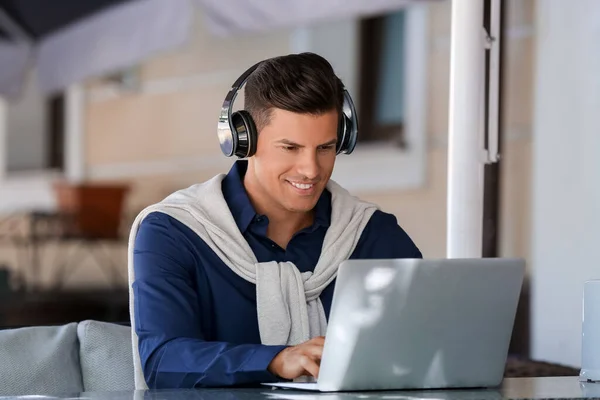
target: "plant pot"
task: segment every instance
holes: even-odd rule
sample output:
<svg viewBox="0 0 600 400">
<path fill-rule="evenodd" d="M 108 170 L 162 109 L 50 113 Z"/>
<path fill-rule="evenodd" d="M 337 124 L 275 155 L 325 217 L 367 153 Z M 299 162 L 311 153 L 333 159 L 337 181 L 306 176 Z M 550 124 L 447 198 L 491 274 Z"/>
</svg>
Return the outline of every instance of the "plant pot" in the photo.
<svg viewBox="0 0 600 400">
<path fill-rule="evenodd" d="M 125 198 L 130 185 L 122 184 L 110 184 L 94 183 L 72 184 L 65 182 L 61 182 L 54 185 L 59 213 L 65 217 L 64 234 L 72 236 L 78 236 L 93 239 L 118 239 Z"/>
</svg>

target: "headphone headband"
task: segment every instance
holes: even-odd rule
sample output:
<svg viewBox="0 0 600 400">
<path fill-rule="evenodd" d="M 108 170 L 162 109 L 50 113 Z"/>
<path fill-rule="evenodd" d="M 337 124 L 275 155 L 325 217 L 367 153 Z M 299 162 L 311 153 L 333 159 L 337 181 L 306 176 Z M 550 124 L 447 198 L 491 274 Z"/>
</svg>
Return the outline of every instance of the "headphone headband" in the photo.
<svg viewBox="0 0 600 400">
<path fill-rule="evenodd" d="M 257 132 L 249 112 L 242 110 L 232 114 L 233 105 L 239 91 L 249 77 L 263 62 L 263 60 L 253 65 L 238 77 L 225 97 L 220 111 L 217 129 L 218 138 L 221 150 L 225 156 L 229 157 L 235 154 L 240 158 L 252 157 L 256 149 Z M 344 86 L 343 93 L 344 99 L 338 132 L 337 154 L 341 153 L 348 154 L 352 153 L 356 145 L 358 130 L 358 120 L 353 100 Z"/>
</svg>

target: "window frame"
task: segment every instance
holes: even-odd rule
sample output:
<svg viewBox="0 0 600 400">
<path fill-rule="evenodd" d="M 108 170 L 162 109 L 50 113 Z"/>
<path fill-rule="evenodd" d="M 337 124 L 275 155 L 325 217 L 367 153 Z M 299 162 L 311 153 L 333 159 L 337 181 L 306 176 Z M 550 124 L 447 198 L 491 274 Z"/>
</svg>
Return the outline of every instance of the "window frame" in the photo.
<svg viewBox="0 0 600 400">
<path fill-rule="evenodd" d="M 6 143 L 8 135 L 7 128 L 7 100 L 0 97 L 0 194 L 0 214 L 6 214 L 36 210 L 53 210 L 56 206 L 53 185 L 56 181 L 66 179 L 72 182 L 82 181 L 84 174 L 85 156 L 83 127 L 84 107 L 84 93 L 82 88 L 78 83 L 70 87 L 64 92 L 62 109 L 56 112 L 64 112 L 63 127 L 57 126 L 52 129 L 63 129 L 62 139 L 63 162 L 62 171 L 50 166 L 44 169 L 8 172 L 7 167 L 7 153 L 8 149 Z"/>
</svg>

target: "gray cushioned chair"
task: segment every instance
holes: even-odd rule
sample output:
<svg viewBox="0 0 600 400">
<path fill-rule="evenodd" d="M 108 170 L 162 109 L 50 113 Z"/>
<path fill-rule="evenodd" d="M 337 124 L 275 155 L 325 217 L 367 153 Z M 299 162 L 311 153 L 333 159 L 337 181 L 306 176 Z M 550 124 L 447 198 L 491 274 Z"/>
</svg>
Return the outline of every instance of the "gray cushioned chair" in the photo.
<svg viewBox="0 0 600 400">
<path fill-rule="evenodd" d="M 80 323 L 72 323 L 61 326 L 45 326 L 0 330 L 0 396 L 75 394 L 85 391 L 114 391 L 135 389 L 131 334 L 131 327 L 96 321 L 84 321 Z"/>
<path fill-rule="evenodd" d="M 130 327 L 109 323 L 89 320 L 78 323 L 77 334 L 79 341 L 79 355 L 83 385 L 85 391 L 101 391 L 134 390 L 134 374 Z"/>
<path fill-rule="evenodd" d="M 0 331 L 0 395 L 10 396 L 17 395 L 74 393 L 83 391 L 83 386 L 79 358 L 79 350 L 77 334 L 77 323 L 71 323 L 66 325 L 54 327 L 30 327 Z"/>
</svg>

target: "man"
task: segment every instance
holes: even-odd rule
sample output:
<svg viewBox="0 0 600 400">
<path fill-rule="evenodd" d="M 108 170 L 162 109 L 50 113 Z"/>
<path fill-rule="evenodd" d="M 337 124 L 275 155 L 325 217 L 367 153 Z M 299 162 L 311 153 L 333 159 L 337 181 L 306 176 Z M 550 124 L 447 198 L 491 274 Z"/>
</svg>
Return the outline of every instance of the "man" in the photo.
<svg viewBox="0 0 600 400">
<path fill-rule="evenodd" d="M 245 106 L 258 132 L 256 151 L 249 159 L 236 161 L 229 173 L 176 193 L 142 213 L 134 223 L 130 244 L 130 260 L 133 264 L 133 321 L 145 383 L 151 388 L 161 388 L 253 385 L 262 382 L 318 375 L 326 324 L 331 304 L 337 268 L 343 259 L 421 258 L 420 252 L 392 215 L 378 210 L 372 204 L 360 201 L 330 180 L 336 157 L 339 124 L 343 102 L 343 86 L 326 60 L 316 54 L 305 53 L 277 57 L 263 62 L 246 81 Z"/>
</svg>

